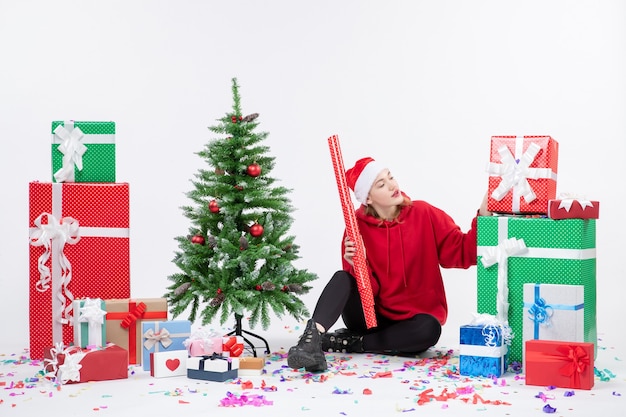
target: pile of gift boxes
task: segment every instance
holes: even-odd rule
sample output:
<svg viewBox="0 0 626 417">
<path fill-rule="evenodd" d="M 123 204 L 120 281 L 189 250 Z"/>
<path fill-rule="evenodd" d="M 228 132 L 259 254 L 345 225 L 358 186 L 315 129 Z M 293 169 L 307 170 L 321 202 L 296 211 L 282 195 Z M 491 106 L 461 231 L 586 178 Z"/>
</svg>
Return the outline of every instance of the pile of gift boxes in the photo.
<svg viewBox="0 0 626 417">
<path fill-rule="evenodd" d="M 599 202 L 588 200 L 582 196 L 557 194 L 558 141 L 549 136 L 493 136 L 491 140 L 491 155 L 487 170 L 489 174 L 488 208 L 495 215 L 478 217 L 477 314 L 474 321 L 460 327 L 460 374 L 471 376 L 498 377 L 512 368 L 523 371 L 527 385 L 591 389 L 594 383 L 594 360 L 597 348 L 596 309 L 596 283 L 595 223 L 599 213 Z"/>
<path fill-rule="evenodd" d="M 168 307 L 166 298 L 130 298 L 129 224 L 129 183 L 116 183 L 115 122 L 54 121 L 52 125 L 52 182 L 33 181 L 29 185 L 29 332 L 31 359 L 43 359 L 47 374 L 63 383 L 70 383 L 128 378 L 129 365 L 140 365 L 154 377 L 186 375 L 190 378 L 221 381 L 245 374 L 262 373 L 264 358 L 245 357 L 243 336 L 207 334 L 199 330 L 192 333 L 189 320 L 168 320 Z"/>
<path fill-rule="evenodd" d="M 243 374 L 262 374 L 264 359 L 245 356 L 242 336 L 192 332 L 189 320 L 168 320 L 168 306 L 165 298 L 131 298 L 129 246 L 129 184 L 115 182 L 115 122 L 52 122 L 52 181 L 29 183 L 29 304 L 30 358 L 44 360 L 46 371 L 63 383 L 128 378 L 128 365 L 140 365 L 154 377 L 178 376 L 223 382 Z M 460 329 L 460 374 L 469 376 L 500 377 L 515 363 L 524 371 L 526 384 L 591 389 L 594 378 L 594 360 L 597 346 L 595 225 L 600 203 L 571 195 L 557 197 L 558 142 L 549 136 L 495 136 L 491 138 L 488 209 L 496 215 L 478 217 L 477 314 L 475 320 Z"/>
</svg>

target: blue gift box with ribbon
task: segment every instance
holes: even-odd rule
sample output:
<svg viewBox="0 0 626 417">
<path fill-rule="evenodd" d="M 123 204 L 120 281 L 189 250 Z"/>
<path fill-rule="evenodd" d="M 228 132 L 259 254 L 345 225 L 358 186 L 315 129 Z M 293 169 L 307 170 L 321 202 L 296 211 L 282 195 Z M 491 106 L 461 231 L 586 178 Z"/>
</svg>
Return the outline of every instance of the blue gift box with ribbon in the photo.
<svg viewBox="0 0 626 417">
<path fill-rule="evenodd" d="M 498 377 L 505 373 L 507 365 L 507 360 L 508 346 L 505 342 L 505 335 L 502 326 L 495 324 L 469 324 L 460 326 L 459 374 L 467 376 Z"/>
<path fill-rule="evenodd" d="M 199 379 L 209 381 L 222 382 L 238 378 L 239 358 L 227 357 L 217 354 L 204 356 L 192 357 L 187 357 L 187 377 L 193 379 Z"/>
<path fill-rule="evenodd" d="M 142 322 L 142 361 L 143 369 L 147 371 L 151 371 L 150 358 L 150 354 L 153 353 L 167 351 L 186 350 L 184 342 L 191 335 L 191 322 L 188 320 L 172 320 L 168 321 L 150 321 Z"/>
<path fill-rule="evenodd" d="M 584 285 L 578 285 L 527 283 L 523 285 L 524 314 L 523 329 L 523 341 L 530 340 L 548 340 L 578 342 L 584 342 Z"/>
</svg>

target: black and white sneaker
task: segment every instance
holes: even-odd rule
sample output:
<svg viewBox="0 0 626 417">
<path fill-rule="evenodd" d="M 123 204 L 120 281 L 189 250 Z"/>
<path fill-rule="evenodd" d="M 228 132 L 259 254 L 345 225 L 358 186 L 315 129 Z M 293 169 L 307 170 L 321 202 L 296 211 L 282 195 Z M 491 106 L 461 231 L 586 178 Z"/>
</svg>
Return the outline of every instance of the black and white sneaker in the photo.
<svg viewBox="0 0 626 417">
<path fill-rule="evenodd" d="M 299 369 L 303 368 L 309 372 L 319 372 L 327 370 L 327 364 L 324 353 L 322 350 L 322 339 L 314 320 L 309 320 L 302 335 L 299 340 L 297 345 L 290 348 L 288 352 L 288 366 L 294 369 Z"/>
<path fill-rule="evenodd" d="M 327 332 L 322 335 L 322 350 L 326 352 L 353 353 L 360 353 L 364 352 L 363 345 L 363 336 L 347 329 L 340 329 L 334 332 Z"/>
</svg>

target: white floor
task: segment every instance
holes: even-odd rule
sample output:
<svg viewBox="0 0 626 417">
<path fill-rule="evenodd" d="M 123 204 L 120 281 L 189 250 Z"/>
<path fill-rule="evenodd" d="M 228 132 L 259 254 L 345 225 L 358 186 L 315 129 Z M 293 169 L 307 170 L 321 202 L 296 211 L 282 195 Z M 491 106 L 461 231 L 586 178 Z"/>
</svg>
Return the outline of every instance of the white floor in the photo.
<svg viewBox="0 0 626 417">
<path fill-rule="evenodd" d="M 457 372 L 458 358 L 458 340 L 455 329 L 447 325 L 439 345 L 422 358 L 404 358 L 376 355 L 327 356 L 330 367 L 327 373 L 313 375 L 291 370 L 286 365 L 285 352 L 298 338 L 302 324 L 283 322 L 283 327 L 271 329 L 263 334 L 270 343 L 271 354 L 267 356 L 266 374 L 223 383 L 197 381 L 182 377 L 155 379 L 139 367 L 131 367 L 128 379 L 58 386 L 38 379 L 41 365 L 19 357 L 25 353 L 23 346 L 11 346 L 5 338 L 0 344 L 0 415 L 5 416 L 159 416 L 174 415 L 197 416 L 232 415 L 261 417 L 294 414 L 313 416 L 337 416 L 390 415 L 397 413 L 434 416 L 439 415 L 457 416 L 478 413 L 482 416 L 494 415 L 523 416 L 545 414 L 544 406 L 555 408 L 555 416 L 589 416 L 595 413 L 615 412 L 626 405 L 626 342 L 617 332 L 600 334 L 598 354 L 595 365 L 599 372 L 592 391 L 575 390 L 573 395 L 566 395 L 567 390 L 525 385 L 523 376 L 509 373 L 496 380 L 460 377 Z M 219 406 L 225 399 L 238 405 L 232 407 Z"/>
</svg>

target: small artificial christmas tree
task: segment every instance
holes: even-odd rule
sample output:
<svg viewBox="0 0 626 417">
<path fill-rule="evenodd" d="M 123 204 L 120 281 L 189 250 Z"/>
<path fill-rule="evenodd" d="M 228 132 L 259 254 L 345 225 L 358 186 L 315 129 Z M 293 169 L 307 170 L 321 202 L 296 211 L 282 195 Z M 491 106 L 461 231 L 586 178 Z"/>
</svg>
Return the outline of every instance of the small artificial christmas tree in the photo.
<svg viewBox="0 0 626 417">
<path fill-rule="evenodd" d="M 200 169 L 192 181 L 194 188 L 186 194 L 195 204 L 182 207 L 184 214 L 191 222 L 188 236 L 177 237 L 179 251 L 175 253 L 174 262 L 181 271 L 168 277 L 172 282 L 166 294 L 172 315 L 178 316 L 190 307 L 189 320 L 194 322 L 199 316 L 203 325 L 208 324 L 219 314 L 221 324 L 234 315 L 238 324 L 246 312 L 250 313 L 250 326 L 255 327 L 260 321 L 264 330 L 270 325 L 270 310 L 280 317 L 287 312 L 298 320 L 309 313 L 299 296 L 310 291 L 309 282 L 317 278 L 315 274 L 295 268 L 291 263 L 299 258 L 298 247 L 288 232 L 293 220 L 290 215 L 293 210 L 287 197 L 290 190 L 275 185 L 276 180 L 270 176 L 274 165 L 274 158 L 268 155 L 269 148 L 261 143 L 268 137 L 268 132 L 254 132 L 258 125 L 258 113 L 242 116 L 237 80 L 232 78 L 233 110 L 220 119 L 218 125 L 208 128 L 221 137 L 212 139 L 198 154 L 213 169 Z"/>
</svg>

